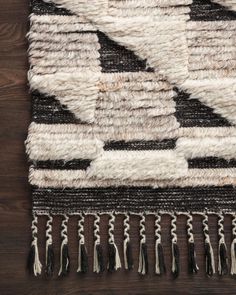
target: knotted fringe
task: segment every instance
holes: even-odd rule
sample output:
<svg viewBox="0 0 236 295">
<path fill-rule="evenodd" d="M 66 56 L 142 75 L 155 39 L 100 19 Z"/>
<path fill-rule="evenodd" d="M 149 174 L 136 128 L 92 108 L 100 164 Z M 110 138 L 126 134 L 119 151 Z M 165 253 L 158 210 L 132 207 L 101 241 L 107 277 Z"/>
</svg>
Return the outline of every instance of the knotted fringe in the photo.
<svg viewBox="0 0 236 295">
<path fill-rule="evenodd" d="M 222 213 L 218 214 L 218 231 L 219 239 L 218 262 L 218 269 L 219 275 L 226 275 L 228 272 L 228 263 L 227 252 L 227 248 L 225 243 L 224 230 L 224 217 Z"/>
<path fill-rule="evenodd" d="M 104 265 L 103 250 L 100 243 L 100 225 L 99 227 L 100 222 L 100 218 L 99 214 L 95 214 L 94 225 L 94 240 L 95 238 L 94 245 L 94 256 L 93 271 L 96 273 L 100 273 L 104 271 L 105 269 Z"/>
<path fill-rule="evenodd" d="M 196 256 L 194 240 L 193 230 L 193 226 L 192 221 L 193 223 L 193 218 L 191 214 L 189 213 L 186 214 L 187 218 L 187 227 L 188 245 L 188 266 L 189 272 L 190 274 L 197 273 L 199 269 L 196 262 Z"/>
<path fill-rule="evenodd" d="M 38 221 L 38 217 L 35 215 L 33 215 L 32 223 L 31 227 L 32 233 L 32 239 L 31 246 L 28 258 L 28 270 L 36 276 L 41 274 L 42 269 L 42 265 L 39 259 L 38 244 L 38 227 L 37 229 Z"/>
<path fill-rule="evenodd" d="M 53 220 L 52 216 L 48 215 L 48 218 L 46 226 L 46 267 L 45 271 L 47 276 L 52 276 L 54 268 L 54 253 L 53 248 L 52 231 L 52 224 Z"/>
<path fill-rule="evenodd" d="M 67 229 L 68 221 L 69 219 L 67 215 L 63 215 L 62 227 L 61 234 L 62 242 L 61 242 L 60 261 L 60 269 L 58 275 L 61 276 L 66 276 L 69 272 L 70 262 L 68 246 L 68 242 Z"/>
<path fill-rule="evenodd" d="M 138 267 L 138 272 L 143 275 L 147 274 L 149 266 L 145 227 L 145 220 L 146 214 L 155 216 L 155 248 L 155 273 L 160 276 L 166 272 L 164 254 L 161 237 L 161 218 L 163 214 L 167 214 L 171 216 L 171 235 L 172 261 L 171 272 L 176 279 L 180 272 L 180 254 L 177 241 L 177 215 L 183 215 L 187 216 L 187 223 L 186 223 L 188 242 L 188 261 L 190 273 L 196 273 L 198 269 L 196 258 L 193 228 L 193 215 L 187 212 L 149 212 L 138 214 L 140 218 L 139 224 L 140 228 L 139 262 Z M 122 267 L 118 249 L 115 240 L 114 230 L 115 222 L 115 212 L 105 213 L 109 216 L 108 233 L 108 256 L 107 271 L 112 272 Z M 202 215 L 202 224 L 203 228 L 206 268 L 206 275 L 213 276 L 216 270 L 213 249 L 210 239 L 208 221 L 208 212 L 194 212 L 193 214 Z M 39 259 L 38 240 L 38 217 L 33 214 L 32 227 L 32 238 L 31 247 L 28 259 L 28 267 L 32 273 L 36 276 L 40 275 L 42 271 L 42 266 Z M 228 260 L 224 232 L 224 215 L 221 213 L 210 213 L 218 216 L 218 271 L 220 275 L 224 275 L 228 273 Z M 86 246 L 84 229 L 85 213 L 78 213 L 78 264 L 77 273 L 86 273 L 88 270 L 88 255 Z M 103 250 L 100 239 L 100 214 L 86 213 L 94 216 L 94 251 L 93 272 L 100 273 L 105 271 Z M 68 246 L 68 238 L 67 229 L 69 218 L 67 215 L 63 215 L 61 234 L 60 269 L 58 275 L 65 276 L 69 271 L 70 262 Z M 46 255 L 45 272 L 47 276 L 52 276 L 54 268 L 54 257 L 52 233 L 52 229 L 53 217 L 48 213 L 46 227 Z M 123 243 L 124 251 L 124 267 L 127 271 L 133 268 L 133 264 L 132 249 L 130 241 L 130 213 L 120 213 L 124 215 L 124 239 Z M 232 216 L 232 237 L 231 250 L 231 266 L 230 273 L 236 276 L 236 213 L 225 213 Z"/>
<path fill-rule="evenodd" d="M 83 213 L 79 214 L 78 227 L 78 238 L 79 242 L 78 251 L 78 265 L 77 272 L 80 273 L 86 273 L 88 270 L 88 258 L 87 251 L 85 243 L 84 230 L 84 221 L 85 219 Z"/>
<path fill-rule="evenodd" d="M 205 250 L 206 271 L 206 274 L 209 276 L 213 276 L 211 275 L 215 274 L 215 263 L 213 250 L 210 239 L 209 232 L 208 219 L 208 215 L 204 213 L 203 215 L 203 219 L 202 221 L 204 238 Z"/>
<path fill-rule="evenodd" d="M 231 253 L 231 275 L 236 275 L 236 214 L 232 214 L 232 236 Z"/>
<path fill-rule="evenodd" d="M 124 216 L 124 241 L 123 245 L 124 259 L 124 266 L 126 270 L 130 270 L 133 269 L 133 263 L 132 248 L 130 240 L 129 229 L 130 231 L 130 227 L 129 220 L 130 222 L 130 217 L 128 213 L 127 212 Z"/>
<path fill-rule="evenodd" d="M 148 273 L 148 262 L 147 247 L 146 242 L 145 225 L 145 216 L 144 214 L 140 214 L 140 243 L 139 258 L 139 262 L 138 273 L 144 275 Z"/>
<path fill-rule="evenodd" d="M 114 236 L 114 231 L 115 215 L 114 213 L 110 213 L 109 216 L 109 226 L 108 233 L 109 237 L 108 242 L 108 263 L 107 270 L 111 272 L 121 268 L 121 263 L 119 254 L 118 249 L 115 243 Z"/>
<path fill-rule="evenodd" d="M 177 226 L 177 218 L 175 214 L 171 214 L 171 229 L 172 247 L 172 273 L 175 279 L 176 278 L 179 276 L 180 268 L 179 264 L 180 256 L 179 249 L 177 243 L 177 232 L 176 234 Z"/>
<path fill-rule="evenodd" d="M 155 219 L 155 272 L 157 275 L 161 275 L 165 273 L 166 271 L 165 263 L 164 258 L 164 253 L 163 248 L 161 242 L 161 216 L 160 214 L 156 214 Z"/>
</svg>

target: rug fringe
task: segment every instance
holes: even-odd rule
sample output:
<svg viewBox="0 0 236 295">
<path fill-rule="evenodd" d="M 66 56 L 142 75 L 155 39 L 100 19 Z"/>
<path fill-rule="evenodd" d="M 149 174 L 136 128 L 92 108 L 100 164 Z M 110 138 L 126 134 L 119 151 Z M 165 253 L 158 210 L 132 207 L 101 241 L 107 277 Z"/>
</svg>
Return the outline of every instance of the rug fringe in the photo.
<svg viewBox="0 0 236 295">
<path fill-rule="evenodd" d="M 142 275 L 146 275 L 148 272 L 149 265 L 148 260 L 148 254 L 146 241 L 145 226 L 145 214 L 141 214 L 140 217 L 140 241 L 139 258 L 139 262 L 138 273 Z"/>
<path fill-rule="evenodd" d="M 39 258 L 38 243 L 38 217 L 35 215 L 33 215 L 32 223 L 31 227 L 32 235 L 32 239 L 31 246 L 28 258 L 28 268 L 30 272 L 34 274 L 34 276 L 37 276 L 41 274 L 42 269 L 42 265 Z"/>
<path fill-rule="evenodd" d="M 70 260 L 69 253 L 68 242 L 67 227 L 69 218 L 67 215 L 63 215 L 62 227 L 61 234 L 62 242 L 61 242 L 60 261 L 60 269 L 58 275 L 59 276 L 65 276 L 68 274 L 70 266 Z"/>
<path fill-rule="evenodd" d="M 79 242 L 78 251 L 78 265 L 77 272 L 80 273 L 87 273 L 88 269 L 88 258 L 87 249 L 85 244 L 84 227 L 84 223 L 85 217 L 84 219 L 84 214 L 80 213 L 82 214 L 79 214 L 78 227 L 78 238 Z"/>
<path fill-rule="evenodd" d="M 155 243 L 153 246 L 155 255 L 155 274 L 162 275 L 166 273 L 165 255 L 164 253 L 165 247 L 162 243 L 161 234 L 161 222 L 163 214 L 171 216 L 171 229 L 170 233 L 171 237 L 172 261 L 171 272 L 174 278 L 178 277 L 180 273 L 180 250 L 178 245 L 177 230 L 177 220 L 179 215 L 184 215 L 187 217 L 186 224 L 186 233 L 188 244 L 188 260 L 189 272 L 192 274 L 198 272 L 195 240 L 194 242 L 193 219 L 194 214 L 202 216 L 202 230 L 204 238 L 205 264 L 206 275 L 210 277 L 214 275 L 216 271 L 213 247 L 211 243 L 208 220 L 210 214 L 218 216 L 218 271 L 219 275 L 226 275 L 229 271 L 227 251 L 227 247 L 225 242 L 224 225 L 224 215 L 229 214 L 232 218 L 232 238 L 230 255 L 231 257 L 231 264 L 230 275 L 236 275 L 236 213 L 208 212 L 151 212 L 139 213 L 123 212 L 125 213 L 116 212 L 92 213 L 82 212 L 77 214 L 78 218 L 78 273 L 87 273 L 89 268 L 89 256 L 85 240 L 85 232 L 84 227 L 86 215 L 94 215 L 94 242 L 93 265 L 93 271 L 98 274 L 105 271 L 105 263 L 107 263 L 107 270 L 112 273 L 122 267 L 119 251 L 121 251 L 120 247 L 121 241 L 118 245 L 114 230 L 116 222 L 116 215 L 123 215 L 123 230 L 124 234 L 123 247 L 124 270 L 130 270 L 134 268 L 134 262 L 132 250 L 132 240 L 130 237 L 130 218 L 138 214 L 139 220 L 139 229 L 140 241 L 139 248 L 138 267 L 137 272 L 142 275 L 148 274 L 149 268 L 149 248 L 146 238 L 146 217 L 153 216 L 155 220 L 153 224 Z M 28 268 L 35 276 L 42 274 L 42 265 L 40 261 L 38 245 L 38 217 L 35 213 L 32 220 L 32 239 L 28 261 Z M 69 273 L 70 265 L 68 238 L 68 234 L 67 230 L 69 219 L 69 215 L 63 215 L 61 234 L 61 240 L 59 276 L 65 276 Z M 54 268 L 54 256 L 52 231 L 53 219 L 52 215 L 46 213 L 47 219 L 46 225 L 45 270 L 46 276 L 53 276 Z M 107 215 L 109 219 L 108 222 L 108 245 L 106 253 L 100 237 L 100 221 L 101 215 Z"/>
<path fill-rule="evenodd" d="M 52 225 L 53 219 L 51 215 L 48 215 L 48 218 L 46 226 L 46 267 L 45 271 L 48 277 L 53 275 L 54 265 L 54 252 L 53 248 L 52 231 Z"/>
<path fill-rule="evenodd" d="M 124 240 L 123 244 L 124 262 L 124 267 L 126 270 L 130 270 L 133 269 L 133 261 L 132 246 L 130 240 L 129 229 L 130 231 L 130 216 L 127 212 L 124 216 L 124 223 L 123 221 L 124 229 Z"/>
</svg>

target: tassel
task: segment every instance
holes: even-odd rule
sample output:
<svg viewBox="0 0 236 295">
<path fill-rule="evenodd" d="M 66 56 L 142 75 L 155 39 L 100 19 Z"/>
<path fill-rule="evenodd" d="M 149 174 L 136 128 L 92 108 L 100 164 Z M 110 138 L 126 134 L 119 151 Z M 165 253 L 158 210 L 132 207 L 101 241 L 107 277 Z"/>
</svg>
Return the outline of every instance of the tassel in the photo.
<svg viewBox="0 0 236 295">
<path fill-rule="evenodd" d="M 224 219 L 223 214 L 218 214 L 218 225 L 219 243 L 219 252 L 218 265 L 218 269 L 219 275 L 226 275 L 228 272 L 228 265 L 227 250 L 225 242 L 224 231 Z"/>
<path fill-rule="evenodd" d="M 233 214 L 232 219 L 232 236 L 233 238 L 231 246 L 231 275 L 235 275 L 236 273 L 236 214 Z"/>
<path fill-rule="evenodd" d="M 52 276 L 54 268 L 54 255 L 53 246 L 51 245 L 47 245 L 46 248 L 46 267 L 45 271 L 47 276 Z"/>
<path fill-rule="evenodd" d="M 215 272 L 215 267 L 214 258 L 213 249 L 210 243 L 206 242 L 205 243 L 205 249 L 206 265 L 206 273 L 208 276 L 212 276 Z"/>
<path fill-rule="evenodd" d="M 138 273 L 144 275 L 148 273 L 148 269 L 149 265 L 148 262 L 147 247 L 146 243 L 145 226 L 145 218 L 144 214 L 141 214 L 140 225 L 140 245 L 139 258 L 139 262 Z"/>
<path fill-rule="evenodd" d="M 100 273 L 104 271 L 105 269 L 104 265 L 103 250 L 100 243 L 100 229 L 99 225 L 100 221 L 100 216 L 97 214 L 95 214 L 94 227 L 94 235 L 95 239 L 94 246 L 94 256 L 93 271 L 96 273 Z"/>
<path fill-rule="evenodd" d="M 164 253 L 162 245 L 156 241 L 155 249 L 156 257 L 155 273 L 158 275 L 162 275 L 162 274 L 166 273 L 166 270 L 164 258 Z"/>
<path fill-rule="evenodd" d="M 64 219 L 62 222 L 62 226 L 61 237 L 62 239 L 60 257 L 60 265 L 59 276 L 65 276 L 69 273 L 70 261 L 68 246 L 68 242 L 67 229 L 68 221 L 69 219 L 67 215 L 63 215 Z"/>
<path fill-rule="evenodd" d="M 188 244 L 188 264 L 189 272 L 190 274 L 197 273 L 199 269 L 196 262 L 196 256 L 194 240 L 193 230 L 193 226 L 192 221 L 193 223 L 193 218 L 191 214 L 188 213 L 186 214 L 187 218 L 187 226 Z"/>
<path fill-rule="evenodd" d="M 225 244 L 223 243 L 219 245 L 219 268 L 218 266 L 219 274 L 222 275 L 226 275 L 228 273 L 227 256 L 227 249 Z"/>
<path fill-rule="evenodd" d="M 78 267 L 77 272 L 80 273 L 87 273 L 88 271 L 88 259 L 87 250 L 85 244 L 79 243 L 79 249 L 78 254 L 79 252 L 78 259 Z"/>
<path fill-rule="evenodd" d="M 213 249 L 211 243 L 209 233 L 208 219 L 208 215 L 204 213 L 203 216 L 203 220 L 202 222 L 203 226 L 203 230 L 205 241 L 205 252 L 206 270 L 206 274 L 209 276 L 213 276 L 211 275 L 215 274 L 215 265 Z"/>
<path fill-rule="evenodd" d="M 130 227 L 129 222 L 129 214 L 126 213 L 125 215 L 124 222 L 124 245 L 123 243 L 124 251 L 124 261 L 125 269 L 128 270 L 129 270 L 133 269 L 133 264 L 132 247 L 130 241 L 129 231 Z"/>
<path fill-rule="evenodd" d="M 172 247 L 172 274 L 176 279 L 179 275 L 180 269 L 180 264 L 179 266 L 180 260 L 180 256 L 179 249 L 177 243 L 177 236 L 176 231 L 177 227 L 176 222 L 177 222 L 177 218 L 175 214 L 171 214 L 171 229 Z"/>
<path fill-rule="evenodd" d="M 84 228 L 84 216 L 83 214 L 79 214 L 78 229 L 79 246 L 78 249 L 78 267 L 77 272 L 80 273 L 86 273 L 88 270 L 88 259 L 87 250 L 85 245 Z"/>
<path fill-rule="evenodd" d="M 52 224 L 53 218 L 49 214 L 46 226 L 46 268 L 45 273 L 46 271 L 47 276 L 52 276 L 54 268 L 54 254 L 52 242 Z"/>
<path fill-rule="evenodd" d="M 179 265 L 180 257 L 179 249 L 177 243 L 173 243 L 172 241 L 172 273 L 175 279 L 176 278 L 179 276 L 180 269 Z"/>
<path fill-rule="evenodd" d="M 189 272 L 190 274 L 197 273 L 199 269 L 196 263 L 196 259 L 195 244 L 191 242 L 189 242 L 189 249 L 188 253 L 189 257 L 189 264 L 188 262 L 189 268 Z"/>
<path fill-rule="evenodd" d="M 103 250 L 100 244 L 95 243 L 94 248 L 94 272 L 99 273 L 100 273 L 104 272 L 105 268 L 104 264 L 103 251 Z"/>
<path fill-rule="evenodd" d="M 107 270 L 111 272 L 121 268 L 121 263 L 119 254 L 118 249 L 115 243 L 114 238 L 114 230 L 115 216 L 112 212 L 108 215 L 110 216 L 109 221 L 109 228 L 108 233 L 109 237 L 108 246 L 108 263 Z"/>
<path fill-rule="evenodd" d="M 41 264 L 39 259 L 38 242 L 38 236 L 37 238 L 38 231 L 37 227 L 38 221 L 38 217 L 35 215 L 33 215 L 32 226 L 31 225 L 32 235 L 32 240 L 31 247 L 28 258 L 28 270 L 36 276 L 41 274 L 42 268 L 42 264 Z"/>
<path fill-rule="evenodd" d="M 155 236 L 156 240 L 155 247 L 155 257 L 156 261 L 155 266 L 155 272 L 157 275 L 161 275 L 165 273 L 166 271 L 163 248 L 161 242 L 161 223 L 160 225 L 161 219 L 161 215 L 159 214 L 156 215 L 155 226 Z"/>
</svg>

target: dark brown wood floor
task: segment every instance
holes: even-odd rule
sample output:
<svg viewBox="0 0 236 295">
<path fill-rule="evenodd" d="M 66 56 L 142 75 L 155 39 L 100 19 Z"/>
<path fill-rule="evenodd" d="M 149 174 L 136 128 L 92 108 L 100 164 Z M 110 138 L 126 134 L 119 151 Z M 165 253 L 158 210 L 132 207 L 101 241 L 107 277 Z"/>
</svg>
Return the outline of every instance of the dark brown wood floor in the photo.
<svg viewBox="0 0 236 295">
<path fill-rule="evenodd" d="M 0 134 L 0 295 L 41 295 L 110 294 L 219 294 L 235 294 L 236 281 L 230 277 L 219 278 L 216 274 L 215 278 L 207 278 L 204 273 L 203 242 L 200 218 L 195 218 L 194 224 L 198 263 L 201 271 L 196 275 L 188 275 L 187 268 L 187 246 L 185 228 L 185 217 L 178 220 L 178 235 L 181 254 L 181 276 L 174 281 L 169 273 L 161 278 L 157 277 L 153 274 L 154 266 L 152 262 L 149 276 L 140 277 L 135 270 L 129 273 L 122 271 L 112 274 L 95 275 L 91 272 L 84 276 L 77 276 L 76 271 L 77 245 L 76 240 L 76 220 L 72 219 L 69 227 L 70 245 L 70 251 L 72 262 L 70 277 L 62 279 L 55 278 L 48 280 L 43 277 L 37 278 L 30 277 L 25 268 L 30 241 L 30 211 L 31 207 L 30 190 L 27 180 L 27 162 L 24 151 L 24 144 L 30 119 L 30 100 L 27 87 L 27 42 L 25 38 L 28 27 L 28 16 L 29 12 L 27 0 L 0 0 Z M 170 266 L 171 258 L 170 254 L 169 218 L 164 218 L 163 223 L 163 241 L 168 266 Z M 148 218 L 147 237 L 150 256 L 150 263 L 154 258 L 153 222 L 152 218 Z M 131 235 L 133 242 L 135 257 L 138 255 L 138 219 L 133 217 Z M 90 217 L 87 221 L 86 234 L 90 256 L 90 266 L 92 262 L 92 221 Z M 44 234 L 45 220 L 41 220 L 40 225 L 40 254 L 43 261 L 44 258 L 44 247 L 45 239 Z M 59 247 L 59 223 L 56 219 L 53 233 L 55 244 L 55 249 L 58 265 Z M 217 234 L 216 219 L 212 217 L 210 221 L 213 246 L 217 249 Z M 122 221 L 119 217 L 116 228 L 116 234 L 120 250 L 122 245 Z M 227 248 L 230 248 L 231 233 L 230 220 L 226 219 Z M 102 241 L 106 245 L 106 221 L 103 217 L 104 230 L 102 234 Z M 135 268 L 137 270 L 137 258 Z"/>
</svg>

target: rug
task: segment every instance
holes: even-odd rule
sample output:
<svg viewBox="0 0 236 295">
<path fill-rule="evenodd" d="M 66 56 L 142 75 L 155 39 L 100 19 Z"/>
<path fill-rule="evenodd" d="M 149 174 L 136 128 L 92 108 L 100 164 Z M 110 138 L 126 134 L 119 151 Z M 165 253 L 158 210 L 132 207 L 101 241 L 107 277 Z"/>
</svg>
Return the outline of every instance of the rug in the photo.
<svg viewBox="0 0 236 295">
<path fill-rule="evenodd" d="M 78 272 L 86 273 L 90 269 L 97 273 L 105 271 L 115 271 L 120 268 L 136 271 L 142 275 L 147 274 L 151 264 L 155 263 L 155 273 L 160 276 L 167 271 L 178 277 L 180 270 L 180 251 L 178 245 L 177 219 L 179 215 L 186 215 L 186 236 L 188 243 L 188 264 L 190 273 L 196 273 L 198 269 L 194 238 L 193 218 L 196 214 L 202 216 L 202 231 L 204 238 L 206 275 L 211 276 L 217 271 L 220 275 L 236 272 L 236 99 L 236 0 L 89 0 L 31 0 L 30 30 L 28 34 L 30 67 L 28 75 L 32 102 L 32 118 L 26 143 L 26 149 L 30 164 L 29 181 L 32 188 L 32 240 L 29 258 L 29 267 L 35 276 L 45 272 L 49 277 L 55 270 L 60 277 L 68 274 L 70 263 L 78 263 Z M 67 226 L 74 214 L 78 219 L 78 262 L 70 261 Z M 53 217 L 62 215 L 60 265 L 54 267 L 54 251 L 52 235 Z M 38 219 L 47 215 L 46 234 L 46 260 L 43 268 L 38 249 Z M 130 220 L 136 214 L 140 221 L 140 257 L 133 257 Z M 86 215 L 94 215 L 94 252 L 88 254 L 84 229 Z M 145 220 L 148 215 L 155 215 L 155 243 L 152 249 L 147 248 Z M 212 248 L 208 220 L 209 215 L 216 215 L 218 219 L 218 249 Z M 108 252 L 104 251 L 100 236 L 100 216 L 108 215 Z M 116 237 L 114 233 L 117 215 L 122 215 L 124 236 L 122 253 L 118 250 Z M 228 250 L 225 243 L 224 224 L 225 214 L 232 216 L 232 247 Z M 165 250 L 162 244 L 162 234 L 170 235 L 172 251 L 172 265 L 165 265 Z M 162 215 L 171 215 L 171 233 L 161 228 Z M 148 261 L 149 251 L 155 251 L 155 262 Z M 93 265 L 88 264 L 88 255 L 93 255 Z M 133 267 L 138 260 L 138 269 Z"/>
</svg>

